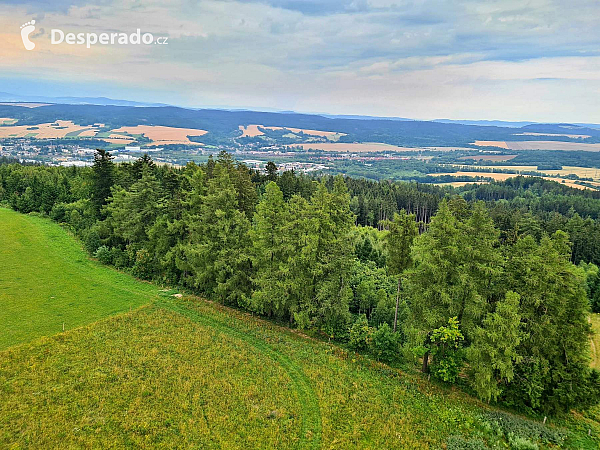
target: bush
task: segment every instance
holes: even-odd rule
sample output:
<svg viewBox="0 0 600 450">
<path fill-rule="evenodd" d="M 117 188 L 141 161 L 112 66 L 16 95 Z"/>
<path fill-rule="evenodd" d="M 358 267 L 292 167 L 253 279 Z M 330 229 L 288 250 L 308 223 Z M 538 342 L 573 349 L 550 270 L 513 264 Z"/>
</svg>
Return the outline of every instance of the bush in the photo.
<svg viewBox="0 0 600 450">
<path fill-rule="evenodd" d="M 94 254 L 94 255 L 102 264 L 109 265 L 113 263 L 113 259 L 111 249 L 104 245 L 103 245 L 98 248 Z"/>
<path fill-rule="evenodd" d="M 398 335 L 394 333 L 388 324 L 384 323 L 373 332 L 371 338 L 371 350 L 373 354 L 379 361 L 390 362 L 398 358 L 399 352 L 399 344 Z"/>
<path fill-rule="evenodd" d="M 434 358 L 431 368 L 432 375 L 440 380 L 450 383 L 454 383 L 458 377 L 458 375 L 463 365 L 464 357 L 464 353 L 462 347 L 462 342 L 464 338 L 459 328 L 459 323 L 456 317 L 449 319 L 447 327 L 443 326 L 433 331 L 430 339 L 431 349 Z"/>
<path fill-rule="evenodd" d="M 99 248 L 102 244 L 100 237 L 96 230 L 92 229 L 93 230 L 89 230 L 83 234 L 82 238 L 85 249 L 91 254 L 94 255 Z M 72 211 L 75 212 L 77 211 Z"/>
<path fill-rule="evenodd" d="M 154 263 L 153 259 L 150 254 L 147 250 L 142 248 L 136 252 L 135 262 L 133 266 L 132 271 L 133 275 L 139 278 L 149 280 L 153 278 L 155 270 Z"/>
<path fill-rule="evenodd" d="M 59 223 L 64 223 L 66 220 L 66 215 L 67 209 L 64 203 L 58 203 L 53 206 L 53 207 L 50 213 L 50 218 L 54 221 L 55 221 Z"/>
<path fill-rule="evenodd" d="M 371 339 L 373 332 L 373 328 L 369 327 L 367 319 L 365 315 L 360 315 L 354 323 L 350 329 L 350 333 L 349 344 L 352 349 L 359 351 L 368 349 L 371 343 Z"/>
<path fill-rule="evenodd" d="M 489 448 L 486 445 L 482 440 L 478 439 L 467 439 L 464 437 L 459 435 L 457 436 L 451 436 L 447 441 L 446 446 L 447 450 L 484 450 Z"/>
<path fill-rule="evenodd" d="M 119 269 L 123 269 L 131 266 L 131 262 L 127 253 L 124 251 L 116 247 L 111 248 L 111 253 L 112 263 L 115 267 Z"/>
<path fill-rule="evenodd" d="M 498 411 L 488 411 L 481 417 L 485 422 L 489 423 L 499 430 L 509 441 L 513 445 L 522 445 L 525 447 L 513 447 L 526 449 L 538 447 L 526 447 L 526 445 L 530 445 L 534 442 L 539 442 L 561 446 L 564 442 L 567 436 L 565 432 L 551 428 L 545 424 L 522 418 Z M 528 444 L 524 441 L 530 441 Z"/>
<path fill-rule="evenodd" d="M 528 439 L 517 436 L 509 432 L 508 439 L 509 443 L 511 447 L 511 449 L 516 450 L 538 450 L 539 448 L 538 444 L 532 442 Z"/>
</svg>

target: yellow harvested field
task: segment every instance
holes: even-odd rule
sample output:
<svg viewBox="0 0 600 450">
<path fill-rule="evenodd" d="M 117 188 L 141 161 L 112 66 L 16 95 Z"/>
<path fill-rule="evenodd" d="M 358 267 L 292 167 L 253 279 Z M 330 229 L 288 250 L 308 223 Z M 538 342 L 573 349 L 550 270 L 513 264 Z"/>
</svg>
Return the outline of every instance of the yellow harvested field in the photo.
<svg viewBox="0 0 600 450">
<path fill-rule="evenodd" d="M 492 146 L 505 149 L 516 150 L 544 150 L 581 151 L 600 152 L 600 144 L 589 144 L 572 142 L 550 141 L 482 141 L 476 140 L 472 145 L 483 146 Z"/>
<path fill-rule="evenodd" d="M 144 147 L 155 147 L 167 145 L 179 145 L 184 144 L 190 146 L 202 146 L 203 144 L 201 143 L 189 141 L 188 142 L 184 142 L 176 140 L 164 140 L 162 141 L 157 141 L 146 144 L 144 144 Z"/>
<path fill-rule="evenodd" d="M 239 128 L 243 133 L 241 137 L 254 137 L 262 135 L 264 135 L 264 133 L 257 128 L 259 127 L 264 128 L 260 125 L 249 125 L 245 127 L 242 125 L 240 125 Z"/>
<path fill-rule="evenodd" d="M 486 172 L 478 172 L 460 171 L 453 173 L 430 173 L 429 176 L 454 176 L 459 177 L 463 176 L 478 177 L 490 178 L 496 181 L 503 181 L 520 175 L 518 174 Z M 589 189 L 588 187 L 577 184 L 573 181 L 555 177 L 543 176 L 544 179 L 557 182 L 573 188 L 584 190 Z M 600 188 L 600 183 L 592 183 L 593 185 L 597 184 Z M 531 176 L 529 175 L 521 175 L 524 176 Z"/>
<path fill-rule="evenodd" d="M 600 144 L 590 144 L 570 142 L 550 141 L 523 141 L 521 142 L 506 142 L 509 149 L 514 150 L 554 150 L 575 151 L 577 150 L 595 152 L 600 152 Z"/>
<path fill-rule="evenodd" d="M 574 166 L 563 166 L 563 169 L 559 170 L 538 170 L 536 165 L 516 165 L 480 166 L 478 164 L 477 168 L 492 169 L 502 169 L 518 171 L 522 172 L 535 171 L 543 173 L 549 176 L 565 176 L 573 174 L 581 178 L 590 178 L 596 181 L 600 182 L 600 168 L 590 168 Z M 452 164 L 456 167 L 465 167 L 465 166 L 458 164 Z"/>
<path fill-rule="evenodd" d="M 79 133 L 78 137 L 92 137 L 96 135 L 98 131 L 95 129 L 87 129 Z"/>
<path fill-rule="evenodd" d="M 332 141 L 337 141 L 341 137 L 347 135 L 344 133 L 308 129 L 304 129 L 289 127 L 268 126 L 253 124 L 246 126 L 240 125 L 239 128 L 242 132 L 242 137 L 256 137 L 264 134 L 259 128 L 275 131 L 278 130 L 288 130 L 293 133 L 302 133 L 306 135 L 322 137 Z"/>
<path fill-rule="evenodd" d="M 580 138 L 588 138 L 592 136 L 586 135 L 568 134 L 564 134 L 542 133 L 528 132 L 524 132 L 522 133 L 518 133 L 514 135 L 517 136 L 524 136 L 522 135 L 531 136 L 552 136 L 556 137 L 560 136 L 577 139 Z"/>
<path fill-rule="evenodd" d="M 484 184 L 488 183 L 488 181 L 484 181 L 468 182 L 461 181 L 457 182 L 439 183 L 430 183 L 437 186 L 447 186 L 460 187 L 464 186 L 468 184 Z"/>
<path fill-rule="evenodd" d="M 507 149 L 509 148 L 506 142 L 502 141 L 488 141 L 476 140 L 473 144 L 473 145 L 480 146 L 489 146 L 502 148 Z"/>
<path fill-rule="evenodd" d="M 208 133 L 206 130 L 160 126 L 139 125 L 134 127 L 123 127 L 111 131 L 115 133 L 123 132 L 131 134 L 141 134 L 160 145 L 167 145 L 167 143 L 199 145 L 189 140 L 187 136 L 201 136 Z"/>
<path fill-rule="evenodd" d="M 47 139 L 64 138 L 69 133 L 87 129 L 87 127 L 76 125 L 70 121 L 57 120 L 58 126 L 54 126 L 50 123 L 46 123 L 33 126 L 29 125 L 15 126 L 8 126 L 0 127 L 0 139 L 14 137 L 24 137 L 28 135 L 35 135 L 35 139 Z M 30 128 L 34 128 L 37 127 L 37 129 L 27 129 Z"/>
<path fill-rule="evenodd" d="M 2 102 L 0 105 L 11 106 L 17 106 L 29 108 L 34 108 L 44 106 L 49 106 L 49 104 L 41 103 L 20 103 L 6 102 Z"/>
<path fill-rule="evenodd" d="M 286 127 L 265 127 L 261 126 L 261 128 L 272 130 L 289 130 L 294 133 L 298 133 L 302 132 L 303 134 L 315 136 L 324 137 L 330 140 L 339 140 L 340 137 L 346 135 L 345 133 L 341 133 L 328 131 L 323 131 L 307 129 L 303 129 Z"/>
<path fill-rule="evenodd" d="M 352 153 L 362 153 L 385 152 L 403 152 L 425 150 L 422 148 L 402 147 L 381 143 L 316 143 L 305 143 L 294 145 L 294 147 L 300 147 L 305 150 L 313 149 L 316 150 L 321 150 L 329 152 Z"/>
</svg>

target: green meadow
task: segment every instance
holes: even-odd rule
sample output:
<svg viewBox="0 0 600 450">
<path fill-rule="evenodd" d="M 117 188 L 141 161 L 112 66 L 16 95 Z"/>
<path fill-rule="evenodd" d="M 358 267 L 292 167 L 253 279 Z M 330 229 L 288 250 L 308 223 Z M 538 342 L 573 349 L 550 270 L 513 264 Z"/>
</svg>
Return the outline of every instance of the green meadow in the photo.
<svg viewBox="0 0 600 450">
<path fill-rule="evenodd" d="M 68 330 L 147 304 L 157 295 L 158 288 L 149 284 L 138 282 L 129 276 L 107 268 L 89 259 L 76 241 L 58 225 L 42 217 L 27 216 L 0 207 L 0 321 L 3 325 L 0 331 L 0 350 L 39 337 L 58 333 L 63 329 Z"/>
<path fill-rule="evenodd" d="M 3 326 L 0 336 L 0 448 L 279 448 L 450 448 L 598 448 L 600 428 L 593 411 L 585 417 L 572 415 L 549 419 L 547 424 L 491 408 L 458 390 L 435 384 L 415 372 L 404 372 L 253 316 L 193 297 L 175 298 L 176 290 L 164 290 L 98 264 L 88 258 L 75 239 L 57 225 L 41 217 L 25 216 L 0 208 L 0 319 Z M 526 441 L 539 447 L 525 447 Z"/>
</svg>

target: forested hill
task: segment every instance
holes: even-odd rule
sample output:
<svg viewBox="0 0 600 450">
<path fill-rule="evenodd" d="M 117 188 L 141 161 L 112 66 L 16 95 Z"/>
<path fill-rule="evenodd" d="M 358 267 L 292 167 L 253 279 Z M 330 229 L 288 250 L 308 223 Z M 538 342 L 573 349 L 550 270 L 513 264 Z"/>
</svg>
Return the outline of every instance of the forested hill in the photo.
<svg viewBox="0 0 600 450">
<path fill-rule="evenodd" d="M 600 311 L 600 231 L 598 195 L 537 179 L 520 177 L 485 187 L 469 186 L 459 190 L 412 184 L 325 177 L 316 179 L 287 172 L 280 175 L 272 162 L 264 174 L 252 171 L 225 152 L 201 166 L 191 163 L 181 169 L 156 165 L 147 155 L 131 164 L 114 164 L 108 152 L 98 149 L 92 168 L 0 165 L 0 202 L 24 213 L 39 212 L 70 228 L 100 262 L 165 285 L 179 286 L 223 304 L 247 310 L 333 340 L 385 362 L 421 370 L 444 383 L 460 385 L 485 401 L 501 403 L 521 410 L 556 413 L 593 408 L 600 400 L 600 373 L 590 367 L 590 310 Z"/>
<path fill-rule="evenodd" d="M 319 130 L 342 133 L 339 142 L 379 142 L 404 146 L 463 146 L 471 144 L 476 140 L 502 141 L 537 140 L 550 140 L 585 143 L 600 142 L 600 130 L 566 124 L 530 125 L 520 128 L 468 125 L 453 123 L 408 120 L 331 118 L 319 115 L 247 111 L 234 111 L 207 109 L 195 110 L 169 106 L 159 107 L 146 107 L 54 104 L 32 108 L 7 105 L 0 105 L 0 116 L 18 119 L 18 125 L 35 125 L 63 120 L 69 120 L 79 125 L 103 124 L 110 129 L 124 126 L 153 125 L 201 129 L 210 132 L 198 141 L 225 142 L 229 139 L 240 136 L 239 126 L 254 124 L 265 126 Z M 574 133 L 585 138 L 573 138 Z M 536 136 L 535 133 L 547 133 L 543 136 Z"/>
</svg>

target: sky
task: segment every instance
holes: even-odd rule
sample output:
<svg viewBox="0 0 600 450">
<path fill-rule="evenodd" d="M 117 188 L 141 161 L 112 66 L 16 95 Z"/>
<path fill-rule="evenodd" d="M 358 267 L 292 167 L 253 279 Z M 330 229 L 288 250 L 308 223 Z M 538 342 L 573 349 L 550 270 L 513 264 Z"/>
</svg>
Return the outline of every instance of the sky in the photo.
<svg viewBox="0 0 600 450">
<path fill-rule="evenodd" d="M 216 107 L 287 110 L 302 112 L 404 117 L 429 120 L 438 118 L 600 123 L 600 3 L 596 0 L 515 0 L 483 1 L 461 0 L 202 0 L 120 1 L 9 0 L 0 2 L 0 92 L 28 95 L 104 97 L 196 107 Z M 51 29 L 59 29 L 65 33 L 132 33 L 138 29 L 168 39 L 168 45 L 91 45 L 51 44 Z M 36 20 L 30 38 L 36 49 L 27 52 L 21 38 L 21 25 Z"/>
</svg>

